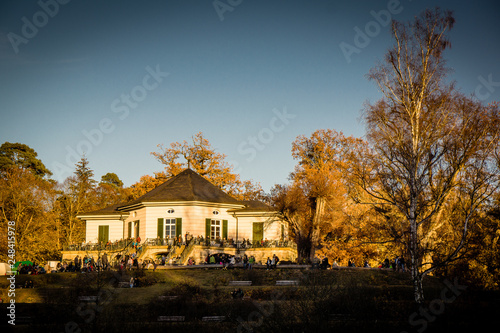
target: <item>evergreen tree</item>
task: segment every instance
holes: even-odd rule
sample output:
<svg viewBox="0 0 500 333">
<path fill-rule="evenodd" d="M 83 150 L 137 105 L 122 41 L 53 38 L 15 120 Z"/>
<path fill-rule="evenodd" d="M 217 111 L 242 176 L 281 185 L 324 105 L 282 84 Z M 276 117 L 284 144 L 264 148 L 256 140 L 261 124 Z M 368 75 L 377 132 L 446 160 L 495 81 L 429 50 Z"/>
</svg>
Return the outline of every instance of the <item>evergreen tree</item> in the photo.
<svg viewBox="0 0 500 333">
<path fill-rule="evenodd" d="M 25 144 L 5 142 L 0 147 L 0 172 L 5 172 L 9 168 L 13 166 L 17 166 L 23 169 L 30 170 L 35 175 L 41 177 L 53 175 L 45 166 L 40 159 L 37 158 L 37 154 L 34 149 Z"/>
</svg>

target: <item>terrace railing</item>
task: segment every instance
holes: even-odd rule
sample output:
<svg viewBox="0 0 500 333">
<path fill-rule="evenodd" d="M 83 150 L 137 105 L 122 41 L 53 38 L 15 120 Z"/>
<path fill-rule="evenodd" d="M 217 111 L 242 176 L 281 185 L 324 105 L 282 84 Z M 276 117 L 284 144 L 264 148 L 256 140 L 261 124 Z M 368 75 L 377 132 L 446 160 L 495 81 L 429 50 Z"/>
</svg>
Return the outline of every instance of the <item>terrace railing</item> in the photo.
<svg viewBox="0 0 500 333">
<path fill-rule="evenodd" d="M 108 244 L 98 243 L 91 243 L 73 244 L 63 245 L 63 251 L 84 251 L 88 252 L 93 251 L 101 251 L 118 252 L 123 251 L 132 246 L 134 240 L 130 239 L 125 239 L 127 240 L 123 240 L 107 243 Z"/>
<path fill-rule="evenodd" d="M 217 239 L 212 239 L 195 237 L 188 240 L 188 244 L 184 250 L 183 254 L 190 248 L 195 245 L 209 246 L 214 247 L 230 247 L 242 249 L 263 248 L 275 248 L 290 247 L 296 249 L 296 245 L 293 241 L 287 240 L 263 240 L 259 241 L 245 240 L 238 241 Z M 126 239 L 105 244 L 99 243 L 93 243 L 71 244 L 63 247 L 63 251 L 83 251 L 87 252 L 94 251 L 121 252 L 124 256 L 132 250 L 134 241 L 133 239 Z M 143 243 L 139 244 L 136 251 L 139 256 L 148 246 L 163 246 L 167 247 L 168 251 L 167 259 L 169 259 L 176 248 L 186 244 L 181 243 L 175 238 L 148 238 Z"/>
</svg>

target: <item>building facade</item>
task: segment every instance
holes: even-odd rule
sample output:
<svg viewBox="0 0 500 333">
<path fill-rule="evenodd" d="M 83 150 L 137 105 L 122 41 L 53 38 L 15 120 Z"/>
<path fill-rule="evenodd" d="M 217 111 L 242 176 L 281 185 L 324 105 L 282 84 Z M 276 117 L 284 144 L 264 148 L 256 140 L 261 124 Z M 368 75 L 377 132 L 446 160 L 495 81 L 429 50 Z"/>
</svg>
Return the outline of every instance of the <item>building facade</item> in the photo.
<svg viewBox="0 0 500 333">
<path fill-rule="evenodd" d="M 276 245 L 288 239 L 287 229 L 284 223 L 273 210 L 270 206 L 258 201 L 239 201 L 227 194 L 191 169 L 187 169 L 144 195 L 133 201 L 104 208 L 100 210 L 79 215 L 78 217 L 86 222 L 86 242 L 93 244 L 103 244 L 128 239 L 140 239 L 141 243 L 152 244 L 153 239 L 158 241 L 154 243 L 168 245 L 172 240 L 203 239 L 208 246 L 216 244 L 220 247 L 230 245 L 238 248 L 257 244 L 266 245 L 271 244 Z"/>
</svg>

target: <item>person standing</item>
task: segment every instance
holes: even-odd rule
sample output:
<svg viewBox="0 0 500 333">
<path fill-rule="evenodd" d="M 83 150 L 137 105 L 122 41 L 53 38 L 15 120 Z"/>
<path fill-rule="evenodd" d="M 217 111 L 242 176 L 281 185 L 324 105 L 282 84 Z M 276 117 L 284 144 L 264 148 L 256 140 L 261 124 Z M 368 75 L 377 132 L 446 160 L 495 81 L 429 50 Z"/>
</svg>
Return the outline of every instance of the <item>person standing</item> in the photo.
<svg viewBox="0 0 500 333">
<path fill-rule="evenodd" d="M 396 257 L 393 264 L 393 269 L 394 271 L 398 270 L 399 272 L 399 256 L 396 256 Z"/>
<path fill-rule="evenodd" d="M 108 259 L 106 251 L 101 258 L 102 262 L 102 266 L 104 270 L 107 270 L 108 266 Z"/>
<path fill-rule="evenodd" d="M 78 254 L 74 259 L 75 271 L 80 271 L 81 267 L 81 259 Z"/>
<path fill-rule="evenodd" d="M 323 256 L 323 258 L 321 264 L 321 269 L 327 270 L 330 266 L 328 259 L 326 256 Z"/>
<path fill-rule="evenodd" d="M 246 254 L 244 254 L 243 259 L 243 268 L 246 269 L 248 265 L 248 258 Z"/>
<path fill-rule="evenodd" d="M 253 265 L 255 262 L 255 258 L 252 254 L 252 257 L 251 255 L 248 261 L 248 269 L 250 269 L 251 270 Z"/>
<path fill-rule="evenodd" d="M 271 260 L 268 256 L 266 262 L 266 268 L 269 269 L 271 268 Z"/>
</svg>

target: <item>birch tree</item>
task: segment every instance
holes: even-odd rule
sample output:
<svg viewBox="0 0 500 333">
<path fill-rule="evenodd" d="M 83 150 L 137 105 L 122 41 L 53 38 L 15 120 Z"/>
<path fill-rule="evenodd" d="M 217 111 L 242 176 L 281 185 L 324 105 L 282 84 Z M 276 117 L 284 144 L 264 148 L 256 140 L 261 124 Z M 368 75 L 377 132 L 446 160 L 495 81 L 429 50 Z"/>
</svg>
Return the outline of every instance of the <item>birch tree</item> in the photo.
<svg viewBox="0 0 500 333">
<path fill-rule="evenodd" d="M 368 78 L 377 83 L 384 97 L 374 104 L 367 105 L 364 117 L 367 127 L 367 137 L 373 152 L 362 157 L 366 163 L 357 170 L 361 186 L 369 193 L 375 205 L 393 207 L 399 214 L 400 241 L 405 247 L 410 259 L 411 276 L 413 281 L 415 302 L 424 302 L 422 281 L 425 276 L 455 260 L 468 241 L 469 232 L 483 205 L 498 186 L 498 169 L 493 160 L 499 132 L 499 114 L 497 105 L 484 106 L 479 102 L 458 93 L 453 85 L 445 81 L 448 71 L 442 54 L 450 45 L 447 35 L 455 22 L 451 12 L 436 9 L 425 11 L 412 22 L 407 24 L 392 22 L 393 47 L 389 49 L 384 60 L 369 72 Z M 438 250 L 442 239 L 447 238 L 446 250 Z"/>
</svg>

